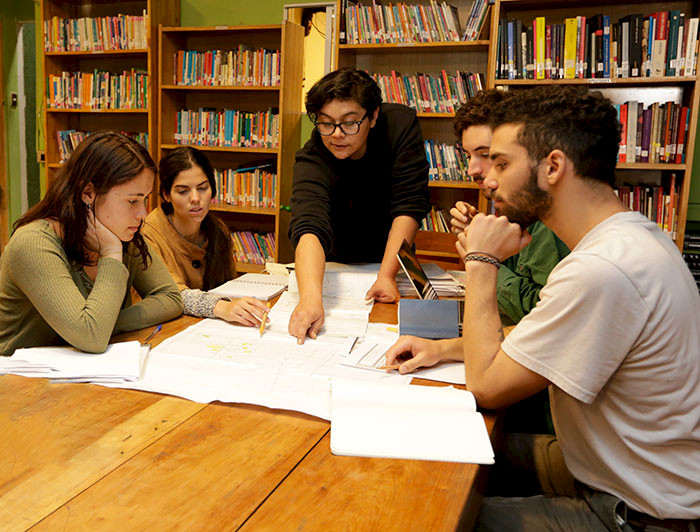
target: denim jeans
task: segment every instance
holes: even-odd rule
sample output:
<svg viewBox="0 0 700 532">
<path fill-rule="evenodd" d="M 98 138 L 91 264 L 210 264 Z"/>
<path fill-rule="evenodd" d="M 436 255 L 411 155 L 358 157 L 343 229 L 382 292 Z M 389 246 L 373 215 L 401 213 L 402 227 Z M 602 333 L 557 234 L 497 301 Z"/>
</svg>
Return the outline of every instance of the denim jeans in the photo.
<svg viewBox="0 0 700 532">
<path fill-rule="evenodd" d="M 495 495 L 509 496 L 486 496 L 475 530 L 501 532 L 545 532 L 549 531 L 584 532 L 660 532 L 669 529 L 652 525 L 634 528 L 624 520 L 627 514 L 626 504 L 620 499 L 612 495 L 594 490 L 576 481 L 566 467 L 556 438 L 548 435 L 512 434 L 507 437 L 505 444 L 498 452 L 488 490 Z M 694 530 L 691 524 L 687 530 Z"/>
</svg>

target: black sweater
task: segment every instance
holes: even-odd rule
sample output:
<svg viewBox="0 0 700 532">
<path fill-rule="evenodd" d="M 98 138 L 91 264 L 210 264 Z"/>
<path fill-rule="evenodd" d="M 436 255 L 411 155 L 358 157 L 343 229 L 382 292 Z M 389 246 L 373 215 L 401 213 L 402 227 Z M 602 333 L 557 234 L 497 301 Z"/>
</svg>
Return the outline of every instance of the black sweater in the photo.
<svg viewBox="0 0 700 532">
<path fill-rule="evenodd" d="M 295 248 L 303 234 L 311 233 L 317 236 L 326 254 L 326 259 L 341 262 L 381 262 L 393 219 L 401 215 L 411 216 L 419 222 L 429 212 L 428 178 L 428 166 L 419 123 L 414 110 L 400 104 L 382 104 L 376 125 L 369 131 L 366 154 L 359 160 L 346 159 L 339 160 L 325 147 L 318 132 L 314 130 L 310 139 L 296 155 L 291 199 L 292 217 L 289 230 L 289 236 Z"/>
</svg>

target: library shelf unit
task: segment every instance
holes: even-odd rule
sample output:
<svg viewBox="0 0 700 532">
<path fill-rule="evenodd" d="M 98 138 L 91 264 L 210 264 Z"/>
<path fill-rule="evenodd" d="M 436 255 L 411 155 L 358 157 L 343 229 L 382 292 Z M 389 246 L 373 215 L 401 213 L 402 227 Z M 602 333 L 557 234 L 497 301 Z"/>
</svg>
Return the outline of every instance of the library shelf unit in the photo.
<svg viewBox="0 0 700 532">
<path fill-rule="evenodd" d="M 159 110 L 160 124 L 158 158 L 165 156 L 168 152 L 185 144 L 176 142 L 177 113 L 183 110 L 197 110 L 201 108 L 219 111 L 226 109 L 247 112 L 264 112 L 271 108 L 279 113 L 279 134 L 277 147 L 236 147 L 189 144 L 205 153 L 215 169 L 235 169 L 255 167 L 264 164 L 271 164 L 277 176 L 277 185 L 274 191 L 274 207 L 239 206 L 223 203 L 213 203 L 211 207 L 232 231 L 246 231 L 275 234 L 274 261 L 287 262 L 293 260 L 293 252 L 286 236 L 291 214 L 280 206 L 289 204 L 294 156 L 300 145 L 302 59 L 298 51 L 303 48 L 304 31 L 301 26 L 288 22 L 278 25 L 191 27 L 161 27 L 159 41 Z M 218 50 L 225 52 L 238 49 L 240 44 L 254 51 L 258 49 L 278 50 L 280 54 L 280 82 L 278 86 L 234 85 L 181 85 L 176 82 L 176 54 L 180 51 L 204 52 Z M 236 262 L 237 272 L 260 272 L 265 266 L 246 262 Z"/>
<path fill-rule="evenodd" d="M 696 64 L 696 76 L 666 76 L 578 79 L 496 79 L 496 60 L 489 64 L 489 77 L 495 87 L 517 90 L 542 84 L 573 85 L 583 85 L 592 90 L 599 90 L 615 104 L 620 105 L 633 100 L 647 107 L 653 103 L 670 101 L 689 107 L 689 123 L 685 145 L 685 158 L 683 163 L 671 163 L 621 162 L 617 164 L 616 179 L 617 183 L 660 185 L 668 192 L 671 174 L 675 174 L 675 182 L 679 189 L 675 242 L 681 250 L 684 238 L 697 127 L 698 107 L 700 96 Z M 656 12 L 678 10 L 685 14 L 686 19 L 700 16 L 700 2 L 696 0 L 668 1 L 624 0 L 611 3 L 604 0 L 575 0 L 564 3 L 551 0 L 495 0 L 495 15 L 491 21 L 491 35 L 498 35 L 499 20 L 521 20 L 523 25 L 531 25 L 534 17 L 545 17 L 546 24 L 562 24 L 568 17 L 585 16 L 588 20 L 596 14 L 608 15 L 612 24 L 629 15 L 640 14 L 645 18 Z M 491 43 L 492 49 L 497 49 L 498 44 L 496 36 Z"/>
<path fill-rule="evenodd" d="M 413 76 L 418 72 L 435 76 L 443 70 L 452 75 L 458 70 L 484 74 L 485 87 L 493 87 L 492 78 L 488 77 L 488 65 L 495 61 L 494 48 L 491 37 L 490 20 L 493 16 L 493 7 L 491 5 L 478 40 L 470 41 L 363 44 L 343 44 L 336 40 L 337 67 L 349 67 L 362 69 L 372 74 L 390 75 L 392 71 L 405 76 Z M 449 210 L 456 201 L 464 200 L 477 205 L 480 211 L 488 210 L 488 202 L 474 182 L 464 181 L 430 180 L 429 187 L 431 205 L 440 210 Z M 456 238 L 454 234 L 431 231 L 419 231 L 416 237 L 416 252 L 420 259 L 438 263 L 450 269 L 463 268 L 455 248 Z M 417 112 L 425 141 L 430 139 L 451 145 L 455 143 L 453 128 L 454 112 Z M 463 31 L 472 5 L 472 0 L 454 0 L 449 3 L 457 8 L 460 25 Z M 339 35 L 343 1 L 338 0 L 336 35 Z M 411 5 L 418 4 L 429 6 L 429 0 L 415 0 L 406 2 Z M 362 2 L 365 6 L 371 3 Z"/>
<path fill-rule="evenodd" d="M 76 130 L 88 133 L 103 129 L 109 129 L 133 133 L 148 133 L 149 153 L 155 158 L 157 139 L 157 102 L 158 94 L 156 82 L 157 53 L 156 48 L 159 24 L 178 25 L 180 20 L 180 1 L 174 0 L 41 0 L 42 62 L 46 86 L 50 75 L 59 75 L 63 72 L 76 73 L 91 73 L 96 70 L 118 73 L 135 69 L 148 73 L 147 93 L 148 107 L 143 109 L 65 109 L 49 107 L 49 96 L 45 89 L 43 97 L 45 145 L 45 161 L 48 181 L 52 180 L 55 173 L 61 166 L 57 135 L 59 131 Z M 44 21 L 51 21 L 55 16 L 59 19 L 72 19 L 125 16 L 142 16 L 145 11 L 147 17 L 145 32 L 146 47 L 122 49 L 63 51 L 47 51 L 44 42 L 47 38 L 44 31 Z"/>
</svg>

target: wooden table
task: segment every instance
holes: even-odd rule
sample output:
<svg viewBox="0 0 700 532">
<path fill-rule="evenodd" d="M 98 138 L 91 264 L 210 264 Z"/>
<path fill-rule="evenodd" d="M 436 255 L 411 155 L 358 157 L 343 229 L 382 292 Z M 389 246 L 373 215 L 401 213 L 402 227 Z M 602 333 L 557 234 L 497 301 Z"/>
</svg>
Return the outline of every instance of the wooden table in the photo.
<svg viewBox="0 0 700 532">
<path fill-rule="evenodd" d="M 469 464 L 333 456 L 330 452 L 330 422 L 299 413 L 238 404 L 200 404 L 164 395 L 83 384 L 53 384 L 43 379 L 2 376 L 0 382 L 0 527 L 3 531 L 24 530 L 236 530 L 249 531 L 414 530 L 418 531 L 469 530 L 473 526 L 488 468 Z M 198 320 L 189 316 L 167 323 L 154 340 L 160 341 Z M 396 306 L 376 304 L 370 321 L 396 323 Z M 116 340 L 144 339 L 151 329 L 119 336 Z M 486 415 L 487 428 L 492 434 L 495 417 Z"/>
</svg>

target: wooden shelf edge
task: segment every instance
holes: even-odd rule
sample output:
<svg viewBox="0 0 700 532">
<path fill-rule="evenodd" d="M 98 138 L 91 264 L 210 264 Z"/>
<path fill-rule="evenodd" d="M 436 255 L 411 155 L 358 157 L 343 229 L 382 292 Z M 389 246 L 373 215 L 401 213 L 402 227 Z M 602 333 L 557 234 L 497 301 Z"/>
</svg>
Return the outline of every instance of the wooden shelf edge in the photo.
<svg viewBox="0 0 700 532">
<path fill-rule="evenodd" d="M 224 203 L 211 203 L 210 210 L 221 212 L 227 212 L 245 214 L 249 214 L 271 216 L 276 216 L 277 212 L 276 208 L 255 207 L 241 206 L 236 206 Z"/>
<path fill-rule="evenodd" d="M 217 86 L 209 85 L 211 86 L 203 85 L 161 85 L 161 90 L 170 90 L 174 91 L 181 90 L 185 91 L 189 90 L 208 91 L 208 90 L 215 91 L 264 91 L 276 92 L 280 90 L 280 86 L 223 86 L 219 85 Z"/>
<path fill-rule="evenodd" d="M 93 109 L 89 108 L 71 109 L 47 108 L 45 112 L 52 113 L 82 113 L 123 114 L 148 114 L 150 110 L 146 109 Z"/>
<path fill-rule="evenodd" d="M 503 79 L 496 79 L 493 85 L 500 86 L 528 86 L 545 84 L 548 85 L 590 85 L 594 86 L 623 85 L 642 85 L 646 84 L 657 85 L 685 83 L 695 83 L 696 77 L 675 76 L 673 77 L 647 77 L 625 78 L 601 78 L 579 79 L 542 79 L 538 80 L 532 79 L 515 79 L 511 80 Z"/>
<path fill-rule="evenodd" d="M 236 147 L 207 146 L 183 144 L 161 144 L 161 149 L 174 149 L 187 146 L 195 148 L 201 151 L 211 151 L 237 153 L 256 153 L 277 155 L 281 151 L 277 148 L 258 148 Z"/>
<path fill-rule="evenodd" d="M 264 270 L 265 266 L 263 265 L 256 264 L 244 262 L 235 262 L 235 268 L 238 273 L 260 273 Z"/>
<path fill-rule="evenodd" d="M 666 163 L 644 163 L 640 162 L 638 163 L 619 163 L 616 165 L 616 169 L 624 170 L 627 169 L 658 170 L 669 170 L 686 171 L 686 164 Z"/>
<path fill-rule="evenodd" d="M 45 57 L 68 57 L 91 56 L 120 55 L 144 55 L 148 54 L 149 49 L 138 48 L 140 49 L 111 50 L 73 51 L 62 51 L 44 52 Z"/>
<path fill-rule="evenodd" d="M 489 46 L 490 40 L 478 40 L 476 41 L 456 41 L 434 42 L 387 43 L 348 44 L 339 44 L 339 50 L 348 51 L 362 51 L 375 50 L 379 51 L 394 50 L 398 49 L 403 50 L 414 50 L 434 48 L 465 48 Z"/>
<path fill-rule="evenodd" d="M 456 181 L 438 180 L 429 181 L 428 186 L 436 188 L 449 188 L 472 189 L 479 190 L 479 185 L 473 182 L 467 181 Z"/>
<path fill-rule="evenodd" d="M 270 25 L 266 25 L 232 26 L 226 25 L 186 27 L 174 27 L 170 26 L 161 28 L 163 33 L 195 33 L 218 32 L 229 32 L 242 33 L 254 31 L 282 31 L 282 25 L 278 24 L 272 24 Z"/>
</svg>

